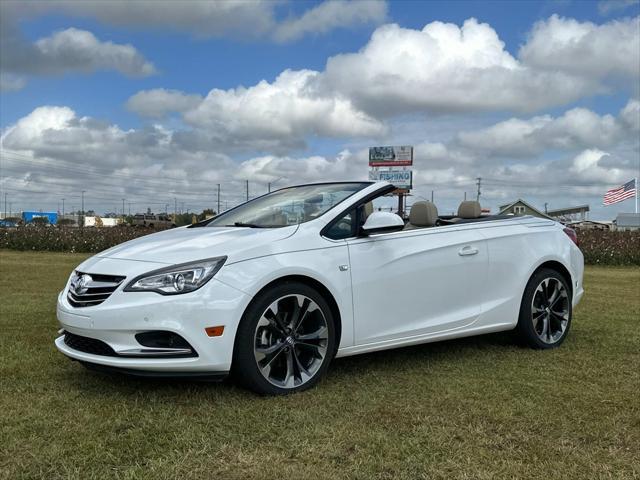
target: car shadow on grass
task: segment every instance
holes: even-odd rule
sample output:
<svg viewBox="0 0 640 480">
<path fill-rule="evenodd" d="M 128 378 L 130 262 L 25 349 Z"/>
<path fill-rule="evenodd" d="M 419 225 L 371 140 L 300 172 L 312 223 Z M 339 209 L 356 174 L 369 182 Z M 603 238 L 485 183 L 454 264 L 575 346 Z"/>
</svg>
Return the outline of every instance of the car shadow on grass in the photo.
<svg viewBox="0 0 640 480">
<path fill-rule="evenodd" d="M 354 375 L 383 377 L 407 366 L 426 368 L 436 368 L 444 362 L 450 362 L 462 364 L 480 357 L 520 348 L 509 331 L 498 333 L 404 347 L 335 359 L 329 369 L 328 374 L 332 382 Z M 206 381 L 183 378 L 146 378 L 114 373 L 97 372 L 83 368 L 79 362 L 73 362 L 72 366 L 61 375 L 70 388 L 78 389 L 84 395 L 104 396 L 106 392 L 123 396 L 143 393 L 160 394 L 169 401 L 174 401 L 177 396 L 183 395 L 204 394 L 225 397 L 230 395 L 236 397 L 252 396 L 254 395 L 236 386 L 231 377 L 220 381 Z"/>
<path fill-rule="evenodd" d="M 413 365 L 424 363 L 433 366 L 445 361 L 449 362 L 459 360 L 467 360 L 471 358 L 513 349 L 519 349 L 523 347 L 516 340 L 511 332 L 501 332 L 458 339 L 447 340 L 396 348 L 335 359 L 329 371 L 349 374 L 352 371 L 361 371 L 387 370 L 389 366 L 394 367 L 408 364 Z"/>
</svg>

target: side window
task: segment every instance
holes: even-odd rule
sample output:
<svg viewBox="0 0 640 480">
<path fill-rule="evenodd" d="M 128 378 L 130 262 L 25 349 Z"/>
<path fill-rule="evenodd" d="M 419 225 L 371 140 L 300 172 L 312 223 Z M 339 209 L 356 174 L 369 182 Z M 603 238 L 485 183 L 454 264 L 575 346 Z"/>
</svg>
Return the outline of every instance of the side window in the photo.
<svg viewBox="0 0 640 480">
<path fill-rule="evenodd" d="M 369 215 L 376 211 L 391 212 L 396 212 L 397 208 L 394 207 L 394 202 L 397 203 L 396 197 L 392 197 L 384 194 L 382 194 L 363 204 L 355 208 L 350 210 L 334 222 L 329 229 L 325 231 L 325 236 L 335 240 L 348 238 L 356 236 Z"/>
<path fill-rule="evenodd" d="M 330 228 L 326 231 L 325 236 L 331 239 L 337 240 L 342 239 L 348 238 L 355 235 L 355 228 L 354 216 L 355 210 L 350 210 L 344 215 L 336 221 L 333 224 Z"/>
<path fill-rule="evenodd" d="M 514 209 L 514 213 L 517 215 L 521 215 L 525 213 L 525 207 L 523 206 L 515 206 Z"/>
</svg>

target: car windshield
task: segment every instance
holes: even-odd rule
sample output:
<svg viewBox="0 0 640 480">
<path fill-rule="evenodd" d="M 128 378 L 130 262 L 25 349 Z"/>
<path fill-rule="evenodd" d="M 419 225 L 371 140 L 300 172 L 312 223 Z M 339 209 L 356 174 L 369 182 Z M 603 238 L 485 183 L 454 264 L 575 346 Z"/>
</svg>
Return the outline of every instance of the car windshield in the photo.
<svg viewBox="0 0 640 480">
<path fill-rule="evenodd" d="M 369 185 L 364 183 L 357 183 L 322 184 L 301 186 L 282 189 L 255 199 L 218 216 L 206 225 L 210 227 L 220 227 L 227 226 L 265 228 L 277 228 L 307 222 L 318 217 L 353 194 Z"/>
</svg>

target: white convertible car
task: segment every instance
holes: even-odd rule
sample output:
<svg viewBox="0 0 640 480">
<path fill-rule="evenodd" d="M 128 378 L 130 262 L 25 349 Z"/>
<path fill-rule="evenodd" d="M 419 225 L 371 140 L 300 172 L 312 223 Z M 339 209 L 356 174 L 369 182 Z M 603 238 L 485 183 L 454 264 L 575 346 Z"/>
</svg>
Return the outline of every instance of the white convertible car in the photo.
<svg viewBox="0 0 640 480">
<path fill-rule="evenodd" d="M 431 202 L 414 202 L 407 224 L 396 214 L 380 211 L 394 187 L 387 183 L 347 182 L 304 185 L 282 189 L 250 201 L 202 223 L 138 238 L 95 255 L 77 267 L 58 298 L 57 315 L 62 328 L 55 344 L 62 353 L 93 369 L 147 376 L 183 376 L 206 379 L 223 378 L 231 372 L 238 382 L 263 394 L 281 394 L 307 389 L 318 382 L 334 358 L 410 345 L 513 329 L 531 347 L 543 349 L 560 346 L 569 331 L 573 309 L 583 294 L 583 260 L 574 232 L 553 221 L 531 217 L 482 216 L 478 202 L 462 202 L 456 215 L 440 216 Z"/>
</svg>

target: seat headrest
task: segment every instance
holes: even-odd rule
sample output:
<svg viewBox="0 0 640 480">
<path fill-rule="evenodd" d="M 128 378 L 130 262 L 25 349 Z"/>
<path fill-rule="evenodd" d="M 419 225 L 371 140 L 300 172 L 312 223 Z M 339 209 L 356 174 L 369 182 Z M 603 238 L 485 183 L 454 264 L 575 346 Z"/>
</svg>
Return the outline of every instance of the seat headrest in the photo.
<svg viewBox="0 0 640 480">
<path fill-rule="evenodd" d="M 410 211 L 409 220 L 410 224 L 420 227 L 425 227 L 434 226 L 438 219 L 438 212 L 436 207 L 433 203 L 426 201 L 418 201 L 413 204 Z"/>
<path fill-rule="evenodd" d="M 458 212 L 457 216 L 460 218 L 467 219 L 479 218 L 481 215 L 481 206 L 479 202 L 475 201 L 463 201 L 458 208 Z"/>
</svg>

